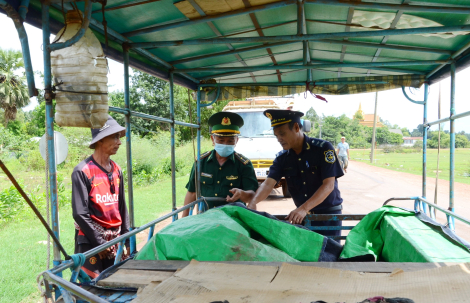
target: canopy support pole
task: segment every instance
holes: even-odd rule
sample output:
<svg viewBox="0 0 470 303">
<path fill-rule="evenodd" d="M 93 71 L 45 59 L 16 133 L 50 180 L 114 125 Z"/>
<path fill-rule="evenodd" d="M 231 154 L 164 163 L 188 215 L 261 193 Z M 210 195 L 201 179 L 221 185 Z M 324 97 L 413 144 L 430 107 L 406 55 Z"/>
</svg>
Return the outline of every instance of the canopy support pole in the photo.
<svg viewBox="0 0 470 303">
<path fill-rule="evenodd" d="M 174 91 L 173 72 L 170 72 L 169 76 L 169 80 L 170 106 L 170 120 L 172 120 L 171 124 L 171 169 L 172 191 L 172 211 L 176 211 L 176 190 L 175 167 L 175 121 L 174 112 L 175 114 L 174 107 Z M 173 221 L 178 220 L 178 216 L 176 213 L 173 217 Z"/>
<path fill-rule="evenodd" d="M 198 200 L 201 196 L 200 177 L 200 171 L 201 167 L 200 163 L 201 145 L 201 102 L 200 104 L 201 98 L 201 87 L 197 86 L 197 123 L 199 127 L 198 126 L 197 133 L 197 158 L 195 174 L 196 186 L 196 194 Z M 201 201 L 198 204 L 198 212 L 201 212 L 201 206 L 203 205 Z"/>
<path fill-rule="evenodd" d="M 451 119 L 450 122 L 450 171 L 449 182 L 450 180 L 449 189 L 449 210 L 454 212 L 454 197 L 455 159 L 455 119 Z M 456 73 L 456 69 L 455 62 L 451 62 L 451 84 L 450 107 L 450 118 L 455 114 L 455 95 Z M 455 222 L 453 217 L 447 216 L 449 227 L 452 231 L 455 231 Z"/>
<path fill-rule="evenodd" d="M 427 161 L 427 143 L 428 127 L 426 127 L 427 119 L 427 109 L 428 103 L 427 105 L 428 96 L 429 84 L 425 83 L 424 89 L 423 114 L 423 155 L 422 182 L 422 198 L 426 200 L 426 189 Z M 425 204 L 422 204 L 422 208 L 424 212 L 425 213 L 426 213 L 426 209 Z"/>
<path fill-rule="evenodd" d="M 60 241 L 60 230 L 57 185 L 57 175 L 55 159 L 54 124 L 53 117 L 54 117 L 53 102 L 54 95 L 52 91 L 52 82 L 51 61 L 50 52 L 47 50 L 50 43 L 49 3 L 45 2 L 42 2 L 42 22 L 43 40 L 44 80 L 45 87 L 44 92 L 46 115 L 46 139 L 48 151 L 48 156 L 49 180 L 46 180 L 49 184 L 50 197 L 46 197 L 46 199 L 50 199 L 51 211 L 52 229 L 57 240 Z M 53 266 L 55 267 L 61 264 L 61 257 L 59 248 L 56 242 L 53 243 Z M 57 299 L 61 294 L 60 290 L 56 289 L 55 294 Z M 62 273 L 58 273 L 58 277 L 62 277 Z"/>
<path fill-rule="evenodd" d="M 126 138 L 126 148 L 127 170 L 128 200 L 129 216 L 130 230 L 135 228 L 134 208 L 133 191 L 133 180 L 132 159 L 131 136 L 131 121 L 130 98 L 129 71 L 129 49 L 127 44 L 123 44 L 124 77 L 124 98 L 126 111 L 125 116 Z M 136 250 L 136 239 L 134 235 L 130 239 L 130 254 Z"/>
<path fill-rule="evenodd" d="M 377 115 L 378 96 L 378 92 L 376 92 L 375 97 L 375 102 L 374 119 L 372 141 L 371 152 L 370 163 L 374 164 L 374 155 L 376 139 L 376 133 Z"/>
</svg>

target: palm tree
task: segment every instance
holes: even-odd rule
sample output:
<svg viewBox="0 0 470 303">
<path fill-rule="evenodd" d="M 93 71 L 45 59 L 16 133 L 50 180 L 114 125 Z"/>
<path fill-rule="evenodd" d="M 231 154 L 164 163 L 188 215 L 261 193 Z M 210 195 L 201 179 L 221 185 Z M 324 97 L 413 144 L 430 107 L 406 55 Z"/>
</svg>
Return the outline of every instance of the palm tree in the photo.
<svg viewBox="0 0 470 303">
<path fill-rule="evenodd" d="M 17 109 L 26 106 L 30 103 L 28 88 L 26 84 L 26 78 L 24 74 L 24 64 L 21 52 L 13 50 L 6 50 L 0 49 L 0 106 L 4 111 L 4 125 L 7 126 L 10 120 L 15 120 L 16 118 Z"/>
</svg>

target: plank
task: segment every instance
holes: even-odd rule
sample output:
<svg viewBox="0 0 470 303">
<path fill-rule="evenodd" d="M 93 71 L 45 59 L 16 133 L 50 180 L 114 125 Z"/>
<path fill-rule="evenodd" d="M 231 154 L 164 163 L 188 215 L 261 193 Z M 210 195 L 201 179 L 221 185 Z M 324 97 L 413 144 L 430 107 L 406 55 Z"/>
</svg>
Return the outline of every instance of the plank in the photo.
<svg viewBox="0 0 470 303">
<path fill-rule="evenodd" d="M 391 273 L 394 269 L 399 268 L 406 272 L 442 267 L 458 264 L 460 263 L 411 263 L 371 262 L 301 262 L 297 263 L 289 263 L 291 264 L 303 266 L 310 266 L 326 268 L 333 268 L 342 270 L 346 270 L 362 272 L 387 273 Z M 122 265 L 119 269 L 129 269 L 145 271 L 174 271 L 186 267 L 189 263 L 189 261 L 165 261 L 143 260 L 131 260 Z M 282 262 L 253 262 L 231 261 L 222 262 L 203 262 L 206 263 L 226 263 L 233 264 L 254 265 L 277 266 L 281 266 Z"/>
<path fill-rule="evenodd" d="M 143 287 L 147 286 L 150 282 L 161 282 L 173 275 L 173 272 L 167 271 L 148 271 L 129 269 L 118 269 L 115 273 L 108 277 L 102 280 L 98 281 L 98 286 L 113 287 L 131 287 L 136 288 Z"/>
</svg>

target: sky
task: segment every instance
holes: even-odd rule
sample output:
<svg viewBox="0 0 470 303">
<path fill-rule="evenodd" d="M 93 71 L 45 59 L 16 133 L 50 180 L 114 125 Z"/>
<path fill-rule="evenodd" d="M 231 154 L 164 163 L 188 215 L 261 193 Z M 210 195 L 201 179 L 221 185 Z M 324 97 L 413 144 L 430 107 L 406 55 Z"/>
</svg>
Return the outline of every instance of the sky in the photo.
<svg viewBox="0 0 470 303">
<path fill-rule="evenodd" d="M 323 95 L 328 101 L 327 103 L 314 98 L 309 94 L 305 100 L 303 93 L 295 97 L 294 109 L 305 112 L 312 106 L 318 114 L 328 116 L 339 116 L 343 114 L 351 118 L 359 107 L 359 103 L 361 103 L 364 114 L 374 114 L 375 93 L 367 93 L 341 96 Z M 388 120 L 392 125 L 397 124 L 401 127 L 406 127 L 411 131 L 423 122 L 423 106 L 411 103 L 403 95 L 401 89 L 383 91 L 378 93 L 378 115 L 384 120 Z M 470 68 L 458 73 L 456 77 L 456 113 L 470 111 L 470 87 L 469 83 L 470 77 Z M 37 71 L 43 71 L 42 44 L 42 31 L 26 23 L 25 27 L 28 35 L 33 69 Z M 0 48 L 21 50 L 21 46 L 13 23 L 6 15 L 0 14 Z M 110 91 L 123 90 L 123 64 L 109 59 L 108 87 Z M 438 116 L 439 83 L 431 86 L 428 101 L 428 121 L 437 120 Z M 441 81 L 441 118 L 449 117 L 450 112 L 450 78 Z M 470 133 L 470 116 L 455 121 L 457 132 L 464 131 Z M 31 104 L 23 110 L 32 110 L 38 103 L 34 97 Z M 423 100 L 422 87 L 419 95 L 414 96 L 414 100 Z M 42 88 L 42 83 L 36 78 L 36 87 Z M 444 124 L 444 129 L 449 129 L 449 122 Z M 435 125 L 431 130 L 438 129 Z"/>
</svg>

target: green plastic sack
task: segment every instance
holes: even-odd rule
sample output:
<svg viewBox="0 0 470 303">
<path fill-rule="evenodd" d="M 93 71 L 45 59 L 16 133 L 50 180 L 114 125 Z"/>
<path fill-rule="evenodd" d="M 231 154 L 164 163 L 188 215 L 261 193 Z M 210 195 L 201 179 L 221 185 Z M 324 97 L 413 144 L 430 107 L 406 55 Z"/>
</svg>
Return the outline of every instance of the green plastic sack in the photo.
<svg viewBox="0 0 470 303">
<path fill-rule="evenodd" d="M 470 252 L 464 245 L 447 237 L 440 228 L 423 222 L 417 218 L 415 212 L 391 206 L 384 206 L 370 213 L 361 220 L 350 232 L 347 237 L 340 259 L 345 259 L 361 257 L 368 257 L 376 261 L 399 262 L 470 262 Z"/>
<path fill-rule="evenodd" d="M 268 218 L 241 207 L 227 205 L 223 207 L 210 210 L 202 214 L 177 220 L 157 233 L 142 249 L 136 257 L 135 260 L 190 260 L 194 259 L 200 261 L 252 261 L 291 262 L 302 261 L 315 262 L 319 259 L 324 241 L 324 237 L 316 233 L 279 221 Z"/>
</svg>

